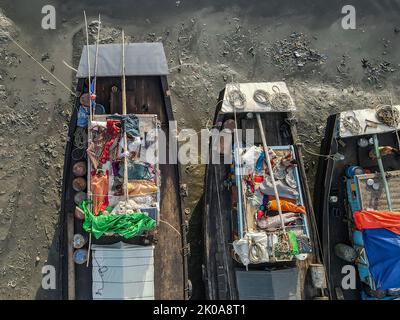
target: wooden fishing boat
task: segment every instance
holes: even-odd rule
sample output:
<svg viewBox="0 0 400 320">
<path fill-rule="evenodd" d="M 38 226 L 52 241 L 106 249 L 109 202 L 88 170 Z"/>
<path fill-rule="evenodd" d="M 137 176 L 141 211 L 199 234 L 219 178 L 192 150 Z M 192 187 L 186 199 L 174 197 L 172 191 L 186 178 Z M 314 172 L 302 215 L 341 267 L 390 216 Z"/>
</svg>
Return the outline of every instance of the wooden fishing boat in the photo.
<svg viewBox="0 0 400 320">
<path fill-rule="evenodd" d="M 381 106 L 376 109 L 351 110 L 332 115 L 328 118 L 325 135 L 321 145 L 321 156 L 318 168 L 315 190 L 315 208 L 323 246 L 323 254 L 325 259 L 329 284 L 332 290 L 332 299 L 394 299 L 399 296 L 400 278 L 399 249 L 399 232 L 396 228 L 400 223 L 400 203 L 399 192 L 400 172 L 398 127 L 400 106 Z"/>
<path fill-rule="evenodd" d="M 65 158 L 61 212 L 62 240 L 61 282 L 64 299 L 186 299 L 188 295 L 185 247 L 186 238 L 180 198 L 179 171 L 177 164 L 170 164 L 166 161 L 160 161 L 158 135 L 161 129 L 166 135 L 166 152 L 172 155 L 178 150 L 169 149 L 169 122 L 174 120 L 167 80 L 168 68 L 162 43 L 132 43 L 125 45 L 118 44 L 90 45 L 83 48 L 77 75 L 76 99 L 70 123 Z M 109 224 L 100 234 L 95 232 L 101 221 L 95 220 L 102 216 L 123 216 L 128 211 L 113 213 L 117 205 L 128 204 L 133 200 L 136 208 L 129 214 L 136 220 L 135 212 L 140 212 L 139 227 L 130 222 L 111 230 Z M 131 162 L 153 146 L 156 161 L 145 168 L 151 171 L 152 177 L 145 181 L 131 180 Z M 100 154 L 98 144 L 102 137 L 110 142 L 111 127 L 120 131 L 113 146 L 109 147 L 107 156 L 105 145 L 100 143 Z M 87 126 L 81 126 L 80 107 L 85 104 L 92 107 Z M 114 159 L 123 170 L 113 174 L 114 168 L 110 167 L 112 148 L 120 153 Z M 128 127 L 127 117 L 133 119 L 138 126 L 134 128 L 139 134 L 127 137 Z M 122 179 L 122 191 L 111 187 L 111 176 L 115 184 L 118 176 Z M 110 179 L 105 185 L 107 190 L 101 189 L 101 180 L 106 174 Z M 148 195 L 146 190 L 151 190 L 151 201 L 139 200 L 141 195 Z M 133 176 L 140 175 L 132 162 Z M 93 144 L 94 152 L 89 154 L 87 148 Z M 96 167 L 91 155 L 99 162 Z M 151 227 L 146 227 L 144 221 L 150 222 Z M 82 200 L 88 198 L 85 208 Z M 140 157 L 141 164 L 147 165 Z M 89 75 L 94 81 L 87 80 Z M 84 228 L 85 222 L 90 224 Z M 94 87 L 87 84 L 94 83 Z"/>
<path fill-rule="evenodd" d="M 214 121 L 214 127 L 221 137 L 211 138 L 210 160 L 206 170 L 205 184 L 204 241 L 204 263 L 203 276 L 208 299 L 308 299 L 318 296 L 325 297 L 324 270 L 320 260 L 315 221 L 301 154 L 293 113 L 295 106 L 284 81 L 283 82 L 253 83 L 229 84 L 221 91 Z M 254 142 L 245 143 L 245 137 L 254 133 Z M 315 281 L 311 283 L 308 271 L 311 265 L 314 271 L 312 275 Z M 242 130 L 241 136 L 232 134 L 235 130 Z"/>
</svg>

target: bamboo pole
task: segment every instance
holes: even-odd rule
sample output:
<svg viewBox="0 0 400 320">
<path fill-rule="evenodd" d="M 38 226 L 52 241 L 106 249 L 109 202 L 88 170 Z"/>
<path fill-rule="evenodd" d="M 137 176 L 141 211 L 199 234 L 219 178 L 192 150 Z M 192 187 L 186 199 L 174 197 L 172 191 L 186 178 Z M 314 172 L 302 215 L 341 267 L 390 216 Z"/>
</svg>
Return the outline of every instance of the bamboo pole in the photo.
<svg viewBox="0 0 400 320">
<path fill-rule="evenodd" d="M 84 10 L 84 16 L 86 35 L 87 56 L 88 72 L 88 85 L 89 103 L 90 101 L 91 92 L 91 70 L 90 59 L 89 40 L 88 26 L 86 13 Z M 89 120 L 90 118 L 89 125 L 92 118 L 92 116 L 91 103 L 90 103 L 89 110 Z"/>
<path fill-rule="evenodd" d="M 386 198 L 388 205 L 389 211 L 392 211 L 392 200 L 391 198 L 389 186 L 387 181 L 382 159 L 379 148 L 379 143 L 377 135 L 378 134 L 374 134 L 373 137 L 375 152 L 377 159 L 378 165 L 382 179 L 382 180 L 384 186 Z"/>
<path fill-rule="evenodd" d="M 98 60 L 99 45 L 100 37 L 101 21 L 101 17 L 99 13 L 98 24 L 98 28 L 96 44 L 96 49 L 95 62 L 94 81 L 94 89 L 93 93 L 96 99 L 96 94 L 97 90 L 96 88 L 97 82 L 97 78 Z M 96 103 L 95 106 L 96 108 Z"/>
<path fill-rule="evenodd" d="M 90 130 L 92 118 L 91 94 L 91 75 L 90 60 L 89 39 L 88 26 L 86 12 L 84 11 L 85 30 L 86 38 L 87 57 L 88 71 L 88 86 L 89 104 L 89 108 L 88 131 L 88 145 L 92 139 L 91 134 L 91 130 Z M 88 163 L 87 178 L 88 183 L 87 184 L 87 188 L 89 200 L 92 200 L 91 187 L 91 163 L 89 159 Z M 92 243 L 91 233 L 89 233 L 88 255 L 87 256 L 86 267 L 89 267 L 90 254 L 91 248 L 91 241 Z M 92 206 L 90 203 L 89 206 L 90 210 L 92 210 Z"/>
<path fill-rule="evenodd" d="M 91 129 L 91 124 L 93 120 L 93 116 L 91 84 L 91 72 L 89 42 L 89 36 L 87 18 L 85 10 L 84 12 L 84 16 L 86 32 L 87 55 L 88 71 L 88 78 L 89 84 L 88 82 L 89 89 L 88 87 L 89 101 L 89 109 L 88 132 L 88 144 L 92 141 Z M 99 23 L 97 35 L 96 46 L 95 62 L 94 89 L 94 95 L 96 92 L 96 78 L 98 62 L 98 50 L 100 34 L 101 24 L 101 17 L 99 13 Z M 88 180 L 87 178 L 88 184 L 88 195 L 90 200 L 92 200 L 91 187 L 91 163 L 89 159 L 88 166 Z M 92 234 L 89 232 L 88 256 L 87 257 L 86 266 L 89 267 L 91 247 L 92 241 Z M 90 209 L 93 210 L 92 205 L 90 205 Z"/>
<path fill-rule="evenodd" d="M 126 115 L 127 111 L 126 98 L 126 87 L 125 64 L 125 41 L 124 30 L 122 30 L 122 111 L 123 115 Z M 124 142 L 124 189 L 125 199 L 126 203 L 129 199 L 128 184 L 128 152 L 127 135 L 125 129 L 124 132 L 123 136 Z"/>
<path fill-rule="evenodd" d="M 256 116 L 261 136 L 267 164 L 271 179 L 272 185 L 273 185 L 274 193 L 277 202 L 277 206 L 281 222 L 282 229 L 286 234 L 286 230 L 283 217 L 280 200 L 279 198 L 279 194 L 277 189 L 275 180 L 271 163 L 271 161 L 268 150 L 268 146 L 267 144 L 263 126 L 260 115 L 259 113 L 256 113 Z"/>
</svg>

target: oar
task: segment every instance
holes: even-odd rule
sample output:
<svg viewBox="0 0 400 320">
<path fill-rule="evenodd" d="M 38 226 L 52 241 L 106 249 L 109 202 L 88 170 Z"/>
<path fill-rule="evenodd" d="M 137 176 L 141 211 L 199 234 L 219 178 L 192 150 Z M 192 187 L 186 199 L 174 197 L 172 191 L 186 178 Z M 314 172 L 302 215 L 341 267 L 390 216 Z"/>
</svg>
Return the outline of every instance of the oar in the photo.
<svg viewBox="0 0 400 320">
<path fill-rule="evenodd" d="M 277 206 L 281 222 L 281 223 L 282 228 L 285 234 L 286 230 L 280 202 L 279 196 L 275 180 L 271 163 L 271 161 L 268 150 L 268 146 L 267 144 L 263 126 L 260 115 L 259 113 L 256 113 L 256 116 L 261 136 L 267 164 L 271 179 L 277 204 Z"/>
</svg>

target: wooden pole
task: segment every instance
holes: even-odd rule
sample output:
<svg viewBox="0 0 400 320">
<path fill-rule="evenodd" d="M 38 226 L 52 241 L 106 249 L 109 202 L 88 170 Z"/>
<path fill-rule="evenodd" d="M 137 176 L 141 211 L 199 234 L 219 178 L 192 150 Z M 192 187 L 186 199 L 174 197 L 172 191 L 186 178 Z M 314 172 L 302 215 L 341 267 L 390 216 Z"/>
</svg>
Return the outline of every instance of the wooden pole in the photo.
<svg viewBox="0 0 400 320">
<path fill-rule="evenodd" d="M 377 134 L 374 134 L 373 137 L 374 147 L 379 169 L 381 176 L 385 192 L 387 202 L 389 211 L 392 211 L 392 200 L 391 198 L 389 186 L 387 181 L 382 159 L 379 148 L 379 143 Z"/>
<path fill-rule="evenodd" d="M 126 86 L 125 65 L 125 41 L 124 30 L 122 30 L 122 111 L 123 115 L 126 115 L 127 111 L 126 98 Z M 125 201 L 127 202 L 129 198 L 128 185 L 128 152 L 127 135 L 125 129 L 124 131 L 124 136 L 123 134 L 124 144 L 124 181 Z"/>
<path fill-rule="evenodd" d="M 267 164 L 271 179 L 277 204 L 277 206 L 281 222 L 281 225 L 284 232 L 286 232 L 281 206 L 279 196 L 273 172 L 271 161 L 268 150 L 268 146 L 267 144 L 263 126 L 260 115 L 259 113 L 256 113 L 256 116 L 261 136 Z"/>
<path fill-rule="evenodd" d="M 88 73 L 88 85 L 89 103 L 89 119 L 92 120 L 92 110 L 90 100 L 91 92 L 91 75 L 90 56 L 89 39 L 88 26 L 86 12 L 84 11 L 85 30 L 86 36 L 87 55 Z"/>
<path fill-rule="evenodd" d="M 99 23 L 97 35 L 96 48 L 95 62 L 94 79 L 94 92 L 92 93 L 96 94 L 97 75 L 98 59 L 98 51 L 100 34 L 101 24 L 101 17 L 99 13 Z M 91 250 L 92 240 L 92 234 L 90 231 L 89 235 L 88 252 L 86 264 L 86 267 L 89 267 Z M 93 112 L 89 113 L 91 114 L 89 122 L 90 126 L 88 128 L 88 133 L 89 141 L 91 141 L 91 131 L 90 129 L 91 123 L 93 119 Z M 90 170 L 91 172 L 91 163 L 89 158 L 89 164 L 88 169 L 89 179 L 91 179 Z M 92 112 L 92 101 L 90 96 L 90 109 Z M 88 188 L 88 192 L 90 189 L 90 181 L 92 180 L 87 180 L 89 181 Z M 90 195 L 90 200 L 91 198 L 91 193 Z M 96 107 L 96 104 L 93 106 Z M 89 75 L 90 77 L 90 73 L 89 71 Z"/>
<path fill-rule="evenodd" d="M 93 94 L 96 95 L 97 89 L 96 91 L 97 79 L 98 59 L 99 45 L 100 37 L 101 21 L 101 17 L 99 13 L 98 24 L 98 28 L 96 46 L 96 50 L 95 63 L 94 80 L 94 89 Z"/>
<path fill-rule="evenodd" d="M 86 13 L 84 10 L 85 29 L 86 37 L 87 53 L 88 75 L 88 84 L 89 106 L 88 132 L 88 146 L 92 139 L 91 132 L 91 125 L 93 118 L 92 106 L 91 99 L 91 72 L 89 42 L 89 36 L 87 18 Z M 91 163 L 89 159 L 88 164 L 87 182 L 88 180 L 87 187 L 89 200 L 92 200 L 91 187 Z M 92 239 L 92 235 L 93 234 L 89 233 L 88 255 L 87 257 L 86 266 L 89 267 L 90 257 Z M 100 23 L 99 25 L 98 32 L 98 36 L 96 50 L 96 66 L 97 64 L 98 44 L 99 40 L 100 28 Z M 92 205 L 90 205 L 90 210 L 92 210 Z M 100 14 L 99 16 L 99 24 L 100 22 Z M 96 90 L 96 88 L 93 89 Z"/>
</svg>

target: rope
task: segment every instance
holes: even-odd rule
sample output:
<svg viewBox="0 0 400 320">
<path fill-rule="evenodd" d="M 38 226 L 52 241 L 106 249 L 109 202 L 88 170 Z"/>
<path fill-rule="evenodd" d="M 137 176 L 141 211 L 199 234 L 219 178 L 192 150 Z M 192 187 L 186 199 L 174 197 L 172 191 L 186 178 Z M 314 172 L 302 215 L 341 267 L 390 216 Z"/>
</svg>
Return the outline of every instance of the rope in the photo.
<svg viewBox="0 0 400 320">
<path fill-rule="evenodd" d="M 270 104 L 270 95 L 267 91 L 259 89 L 254 92 L 253 98 L 256 102 L 265 106 L 271 105 Z"/>
<path fill-rule="evenodd" d="M 341 120 L 345 128 L 354 134 L 359 134 L 361 131 L 361 126 L 358 119 L 356 118 L 355 113 L 353 110 L 353 115 L 345 115 Z"/>
<path fill-rule="evenodd" d="M 63 64 L 67 67 L 73 71 L 77 73 L 79 71 L 70 65 L 64 60 L 62 60 Z"/>
<path fill-rule="evenodd" d="M 264 257 L 268 256 L 267 250 L 264 246 L 259 243 L 261 242 L 250 241 L 249 246 L 249 259 L 251 263 L 258 263 L 262 261 Z"/>
<path fill-rule="evenodd" d="M 71 154 L 71 158 L 75 161 L 78 161 L 84 158 L 85 156 L 85 152 L 84 148 L 77 148 L 73 149 L 73 150 Z M 81 153 L 81 154 L 79 153 L 80 151 Z"/>
<path fill-rule="evenodd" d="M 181 236 L 181 233 L 173 226 L 168 222 L 163 220 L 159 219 L 160 222 L 164 223 L 170 227 L 180 236 Z"/>
<path fill-rule="evenodd" d="M 399 123 L 400 114 L 398 110 L 394 109 L 392 105 L 385 105 L 383 106 L 379 106 L 376 112 L 376 117 L 379 121 L 388 126 L 397 128 L 397 127 Z"/>
<path fill-rule="evenodd" d="M 243 109 L 246 102 L 246 97 L 243 92 L 242 92 L 239 90 L 233 90 L 229 92 L 228 91 L 227 97 L 228 95 L 228 100 L 231 105 L 233 108 L 234 109 L 238 108 L 239 109 Z"/>
<path fill-rule="evenodd" d="M 398 123 L 396 125 L 395 132 L 398 145 L 398 149 L 400 149 L 400 137 L 397 129 Z M 392 110 L 392 114 L 393 112 L 393 102 L 392 95 L 390 92 L 390 103 Z M 396 110 L 397 112 L 397 109 Z"/>
<path fill-rule="evenodd" d="M 9 38 L 16 46 L 26 54 L 35 62 L 45 71 L 54 79 L 60 84 L 69 92 L 74 96 L 76 96 L 76 93 L 71 90 L 64 82 L 57 77 L 50 71 L 41 63 L 36 59 L 34 58 L 32 54 L 31 54 L 25 49 L 10 35 L 2 30 L 3 34 Z"/>
<path fill-rule="evenodd" d="M 291 100 L 288 94 L 279 92 L 281 91 L 279 87 L 274 85 L 272 88 L 272 89 L 274 92 L 271 99 L 271 105 L 275 110 L 280 109 L 280 107 L 288 108 L 291 102 Z"/>
<path fill-rule="evenodd" d="M 74 135 L 74 144 L 77 149 L 86 149 L 87 145 L 87 134 L 85 128 L 79 127 L 77 128 L 76 129 Z"/>
<path fill-rule="evenodd" d="M 302 149 L 307 153 L 315 156 L 324 158 L 332 160 L 333 160 L 337 159 L 333 156 L 335 155 L 328 154 L 330 155 L 325 155 L 314 152 L 306 148 L 304 144 L 299 141 L 301 140 L 299 140 L 295 141 L 295 144 L 300 145 L 301 145 Z"/>
</svg>

